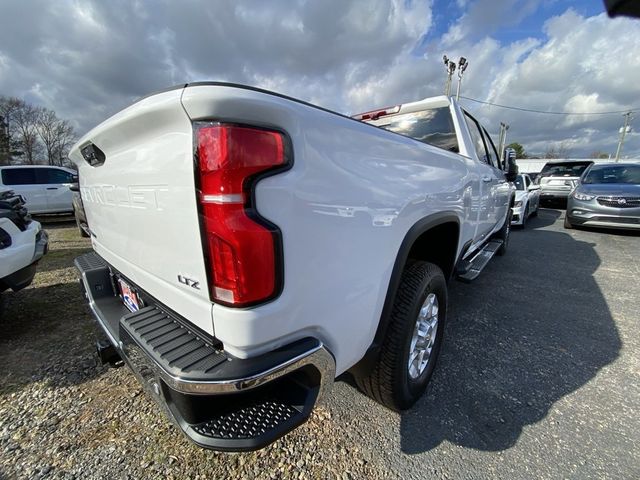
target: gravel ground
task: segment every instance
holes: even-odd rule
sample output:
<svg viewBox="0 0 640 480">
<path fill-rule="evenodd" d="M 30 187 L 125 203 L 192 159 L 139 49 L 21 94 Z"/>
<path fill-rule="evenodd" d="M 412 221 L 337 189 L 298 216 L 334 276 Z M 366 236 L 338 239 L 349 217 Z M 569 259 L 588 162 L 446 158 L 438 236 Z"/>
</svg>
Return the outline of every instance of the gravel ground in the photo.
<svg viewBox="0 0 640 480">
<path fill-rule="evenodd" d="M 640 417 L 638 315 L 640 308 L 640 235 L 562 229 L 562 211 L 544 210 L 522 231 L 514 231 L 507 256 L 493 261 L 476 283 L 451 283 L 450 316 L 440 363 L 428 391 L 413 409 L 401 415 L 392 413 L 358 393 L 347 376 L 340 379 L 324 405 L 316 409 L 311 421 L 264 450 L 245 454 L 223 454 L 203 450 L 190 444 L 159 412 L 126 368 L 110 369 L 97 365 L 93 357 L 93 324 L 80 296 L 71 259 L 90 248 L 71 222 L 48 224 L 52 250 L 41 263 L 34 285 L 19 293 L 5 293 L 0 345 L 0 478 L 487 478 L 640 478 Z"/>
</svg>

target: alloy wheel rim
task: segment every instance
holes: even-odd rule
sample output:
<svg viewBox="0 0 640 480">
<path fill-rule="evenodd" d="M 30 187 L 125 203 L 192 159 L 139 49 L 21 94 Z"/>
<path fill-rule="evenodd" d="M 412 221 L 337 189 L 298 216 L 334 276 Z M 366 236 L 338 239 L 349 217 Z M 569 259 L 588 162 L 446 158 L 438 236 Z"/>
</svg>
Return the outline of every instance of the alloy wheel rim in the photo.
<svg viewBox="0 0 640 480">
<path fill-rule="evenodd" d="M 435 343 L 438 326 L 438 312 L 439 308 L 437 296 L 431 292 L 426 298 L 419 311 L 411 341 L 409 352 L 408 367 L 408 371 L 410 378 L 415 379 L 419 378 L 425 370 L 429 362 Z"/>
</svg>

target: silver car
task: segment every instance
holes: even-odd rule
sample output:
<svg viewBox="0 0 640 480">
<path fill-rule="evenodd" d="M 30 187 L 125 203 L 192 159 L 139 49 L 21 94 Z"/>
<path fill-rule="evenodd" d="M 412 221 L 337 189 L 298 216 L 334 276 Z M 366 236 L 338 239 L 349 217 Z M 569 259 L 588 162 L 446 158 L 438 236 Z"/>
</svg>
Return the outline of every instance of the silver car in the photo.
<svg viewBox="0 0 640 480">
<path fill-rule="evenodd" d="M 622 163 L 594 164 L 586 170 L 569 196 L 567 206 L 564 224 L 565 229 L 583 225 L 588 226 L 622 229 L 640 229 L 640 164 Z"/>
<path fill-rule="evenodd" d="M 540 198 L 541 202 L 552 201 L 563 202 L 567 200 L 568 196 L 578 183 L 580 177 L 587 168 L 594 163 L 590 161 L 553 161 L 546 163 L 542 170 L 537 176 L 535 181 L 541 188 L 541 193 Z"/>
</svg>

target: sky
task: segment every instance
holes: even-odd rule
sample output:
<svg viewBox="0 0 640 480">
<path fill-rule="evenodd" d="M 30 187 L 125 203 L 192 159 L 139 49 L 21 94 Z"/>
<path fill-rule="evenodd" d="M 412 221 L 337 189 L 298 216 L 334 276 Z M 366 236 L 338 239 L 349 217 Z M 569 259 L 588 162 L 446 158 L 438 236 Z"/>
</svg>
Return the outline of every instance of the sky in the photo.
<svg viewBox="0 0 640 480">
<path fill-rule="evenodd" d="M 508 140 L 520 142 L 531 155 L 562 145 L 574 157 L 587 157 L 596 152 L 615 154 L 623 113 L 596 115 L 591 114 L 637 109 L 622 155 L 640 159 L 640 19 L 608 18 L 600 0 L 275 0 L 263 1 L 181 0 L 0 0 L 0 95 L 16 96 L 56 111 L 60 117 L 71 120 L 80 135 L 145 94 L 177 84 L 205 80 L 228 81 L 256 86 L 292 96 L 346 114 L 350 114 L 442 94 L 445 81 L 443 53 L 455 60 L 464 55 L 470 63 L 462 81 L 462 95 L 479 101 L 548 112 L 571 112 L 577 115 L 553 115 L 511 110 L 463 99 L 461 103 L 497 137 L 500 122 L 509 123 Z"/>
</svg>

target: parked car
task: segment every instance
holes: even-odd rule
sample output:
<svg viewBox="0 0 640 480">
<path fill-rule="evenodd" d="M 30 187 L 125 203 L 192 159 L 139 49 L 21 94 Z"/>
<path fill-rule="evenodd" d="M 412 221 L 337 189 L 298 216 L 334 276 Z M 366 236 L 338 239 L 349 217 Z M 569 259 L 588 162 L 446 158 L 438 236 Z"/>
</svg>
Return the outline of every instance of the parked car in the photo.
<svg viewBox="0 0 640 480">
<path fill-rule="evenodd" d="M 22 166 L 0 166 L 0 187 L 5 186 L 9 187 L 17 194 L 21 195 L 26 200 L 26 206 L 31 214 L 69 213 L 73 212 L 72 201 L 72 195 L 69 188 L 74 181 L 75 171 L 65 167 L 34 165 Z"/>
<path fill-rule="evenodd" d="M 574 189 L 581 175 L 594 162 L 590 161 L 554 161 L 546 163 L 536 178 L 536 182 L 541 188 L 541 201 L 566 201 L 570 192 Z"/>
<path fill-rule="evenodd" d="M 570 229 L 574 226 L 589 226 L 622 229 L 640 229 L 640 164 L 634 163 L 609 163 L 592 165 L 583 175 L 568 199 L 567 208 L 563 227 Z"/>
<path fill-rule="evenodd" d="M 9 189 L 0 187 L 0 293 L 8 289 L 18 291 L 28 286 L 32 281 L 35 275 L 38 261 L 47 253 L 48 243 L 48 236 L 37 221 L 32 220 L 25 206 L 22 198 Z"/>
<path fill-rule="evenodd" d="M 528 174 L 519 174 L 516 178 L 514 182 L 516 189 L 516 193 L 514 205 L 512 209 L 513 213 L 512 218 L 512 225 L 518 225 L 524 228 L 529 217 L 537 215 L 539 207 L 540 193 L 540 186 L 534 184 Z"/>
<path fill-rule="evenodd" d="M 475 279 L 495 253 L 504 254 L 508 246 L 516 169 L 512 160 L 502 170 L 498 153 L 485 129 L 453 99 L 443 96 L 348 117 L 279 94 L 240 85 L 211 83 L 187 85 L 149 96 L 102 123 L 80 139 L 69 155 L 79 169 L 80 188 L 95 251 L 76 259 L 85 293 L 105 339 L 97 347 L 102 360 L 117 364 L 122 357 L 189 439 L 201 446 L 221 450 L 248 450 L 263 447 L 307 420 L 319 397 L 328 390 L 337 374 L 350 370 L 362 390 L 391 409 L 407 409 L 422 395 L 434 369 L 445 330 L 448 280 L 456 276 L 468 281 Z"/>
</svg>

